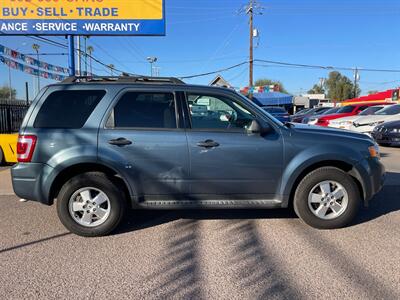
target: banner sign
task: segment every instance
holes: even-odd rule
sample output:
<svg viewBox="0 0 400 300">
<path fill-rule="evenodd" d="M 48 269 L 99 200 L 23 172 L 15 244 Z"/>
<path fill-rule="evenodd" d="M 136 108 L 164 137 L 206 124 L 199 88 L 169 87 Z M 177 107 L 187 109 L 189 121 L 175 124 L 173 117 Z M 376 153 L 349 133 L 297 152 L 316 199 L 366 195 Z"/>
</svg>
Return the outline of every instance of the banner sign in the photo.
<svg viewBox="0 0 400 300">
<path fill-rule="evenodd" d="M 61 67 L 46 63 L 25 55 L 19 52 L 6 47 L 2 45 L 0 45 L 0 54 L 3 54 L 17 60 L 20 60 L 29 65 L 31 65 L 37 68 L 39 68 L 58 73 L 62 73 L 69 74 L 69 69 L 67 68 Z"/>
<path fill-rule="evenodd" d="M 165 35 L 165 17 L 164 0 L 45 0 L 0 0 L 0 34 L 9 35 L 126 35 Z"/>
<path fill-rule="evenodd" d="M 0 55 L 0 62 L 14 69 L 27 73 L 31 75 L 38 76 L 48 79 L 59 81 L 66 79 L 66 76 L 52 73 L 40 70 L 39 69 L 30 67 L 6 57 Z"/>
</svg>

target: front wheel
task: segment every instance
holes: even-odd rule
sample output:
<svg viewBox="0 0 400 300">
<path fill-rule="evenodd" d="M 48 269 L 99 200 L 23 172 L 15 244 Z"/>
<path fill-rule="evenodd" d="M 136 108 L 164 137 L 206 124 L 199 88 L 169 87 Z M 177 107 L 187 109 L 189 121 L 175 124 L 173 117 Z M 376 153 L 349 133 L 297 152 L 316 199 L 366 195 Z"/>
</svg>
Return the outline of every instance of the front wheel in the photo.
<svg viewBox="0 0 400 300">
<path fill-rule="evenodd" d="M 355 217 L 358 211 L 361 202 L 360 195 L 357 185 L 353 178 L 345 172 L 339 169 L 332 167 L 324 167 L 313 171 L 306 176 L 299 184 L 296 190 L 294 198 L 294 208 L 296 213 L 304 222 L 313 227 L 321 229 L 331 229 L 344 227 L 351 223 Z"/>
<path fill-rule="evenodd" d="M 74 177 L 64 184 L 57 198 L 57 210 L 60 220 L 68 230 L 78 235 L 88 237 L 103 236 L 108 234 L 117 227 L 123 217 L 125 209 L 125 197 L 120 191 L 115 183 L 103 173 L 89 172 Z"/>
</svg>

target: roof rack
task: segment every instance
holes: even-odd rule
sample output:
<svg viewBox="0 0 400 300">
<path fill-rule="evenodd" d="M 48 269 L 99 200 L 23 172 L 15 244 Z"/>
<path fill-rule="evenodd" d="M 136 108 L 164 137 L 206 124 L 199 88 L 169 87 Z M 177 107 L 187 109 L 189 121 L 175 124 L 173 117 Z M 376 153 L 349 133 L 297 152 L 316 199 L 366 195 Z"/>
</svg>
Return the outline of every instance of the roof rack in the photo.
<svg viewBox="0 0 400 300">
<path fill-rule="evenodd" d="M 185 84 L 184 82 L 177 78 L 171 77 L 158 77 L 136 76 L 128 76 L 124 74 L 124 76 L 72 76 L 65 79 L 60 83 L 78 83 L 83 82 L 81 83 L 90 82 L 108 82 L 129 83 L 158 83 Z"/>
</svg>

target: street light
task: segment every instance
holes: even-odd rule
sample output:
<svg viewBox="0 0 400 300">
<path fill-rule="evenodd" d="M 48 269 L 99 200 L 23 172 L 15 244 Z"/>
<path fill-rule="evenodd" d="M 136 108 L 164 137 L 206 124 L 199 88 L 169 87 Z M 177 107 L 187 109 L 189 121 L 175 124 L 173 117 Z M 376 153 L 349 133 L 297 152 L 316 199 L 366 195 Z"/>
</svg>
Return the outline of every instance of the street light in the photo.
<svg viewBox="0 0 400 300">
<path fill-rule="evenodd" d="M 150 73 L 152 78 L 153 76 L 153 64 L 158 61 L 157 57 L 147 57 L 147 60 L 150 64 L 151 68 L 151 72 Z"/>
<path fill-rule="evenodd" d="M 34 44 L 33 43 L 32 48 L 36 53 L 39 66 L 38 64 L 37 86 L 38 88 L 37 94 L 38 93 L 40 92 L 40 60 L 39 55 L 40 45 L 36 44 Z"/>
</svg>

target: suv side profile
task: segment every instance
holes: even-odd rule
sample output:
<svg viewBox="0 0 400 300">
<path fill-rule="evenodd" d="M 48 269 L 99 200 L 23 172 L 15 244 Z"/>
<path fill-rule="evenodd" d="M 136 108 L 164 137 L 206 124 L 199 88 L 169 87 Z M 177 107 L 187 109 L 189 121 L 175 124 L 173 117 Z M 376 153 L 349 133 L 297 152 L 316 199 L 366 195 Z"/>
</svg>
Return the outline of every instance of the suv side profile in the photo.
<svg viewBox="0 0 400 300">
<path fill-rule="evenodd" d="M 263 209 L 287 207 L 292 204 L 298 216 L 306 223 L 317 228 L 326 229 L 343 227 L 351 223 L 361 204 L 367 205 L 369 201 L 382 187 L 385 171 L 379 159 L 379 148 L 370 138 L 362 134 L 301 124 L 283 124 L 246 98 L 229 89 L 204 86 L 187 85 L 174 78 L 119 77 L 113 78 L 94 78 L 72 77 L 64 82 L 45 87 L 32 104 L 21 127 L 17 150 L 19 163 L 12 168 L 13 189 L 19 197 L 51 205 L 56 201 L 57 211 L 61 221 L 68 230 L 82 236 L 98 236 L 110 234 L 119 224 L 126 209 L 239 209 L 254 208 Z"/>
</svg>

